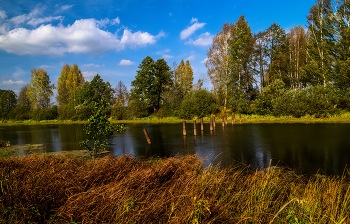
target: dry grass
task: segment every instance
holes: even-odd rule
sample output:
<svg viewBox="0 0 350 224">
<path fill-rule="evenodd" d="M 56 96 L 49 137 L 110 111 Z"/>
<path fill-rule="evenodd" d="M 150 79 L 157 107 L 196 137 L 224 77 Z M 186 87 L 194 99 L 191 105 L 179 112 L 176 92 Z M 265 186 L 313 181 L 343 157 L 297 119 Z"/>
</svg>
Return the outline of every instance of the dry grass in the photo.
<svg viewBox="0 0 350 224">
<path fill-rule="evenodd" d="M 280 168 L 269 169 L 264 171 L 253 171 L 243 165 L 237 168 L 225 169 L 214 167 L 202 168 L 202 161 L 195 156 L 176 157 L 165 159 L 144 161 L 127 156 L 115 158 L 110 156 L 94 161 L 89 161 L 63 157 L 54 157 L 34 155 L 0 160 L 0 223 L 7 223 L 180 223 L 350 223 L 350 182 L 346 174 L 342 178 L 317 176 L 310 178 L 296 175 Z"/>
</svg>

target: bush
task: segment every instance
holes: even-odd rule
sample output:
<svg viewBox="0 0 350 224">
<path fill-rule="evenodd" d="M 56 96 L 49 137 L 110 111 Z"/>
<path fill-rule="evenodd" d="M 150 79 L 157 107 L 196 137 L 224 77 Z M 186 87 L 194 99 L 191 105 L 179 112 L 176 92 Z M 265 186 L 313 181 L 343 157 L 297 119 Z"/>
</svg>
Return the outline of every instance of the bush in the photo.
<svg viewBox="0 0 350 224">
<path fill-rule="evenodd" d="M 60 105 L 58 108 L 58 118 L 61 120 L 76 120 L 77 116 L 76 111 L 74 107 L 74 106 L 67 104 L 63 105 Z"/>
<path fill-rule="evenodd" d="M 50 108 L 46 108 L 33 110 L 31 115 L 32 119 L 39 121 L 42 120 L 52 120 L 57 119 L 58 115 L 58 107 L 56 106 L 54 106 Z"/>
<path fill-rule="evenodd" d="M 283 81 L 278 79 L 274 81 L 270 84 L 271 85 L 265 87 L 258 98 L 255 102 L 256 109 L 256 113 L 262 115 L 269 115 L 273 114 L 273 107 L 272 100 L 273 100 L 280 96 L 284 94 L 285 90 L 285 85 Z"/>
<path fill-rule="evenodd" d="M 130 115 L 129 108 L 125 106 L 119 106 L 121 105 L 114 104 L 112 107 L 111 111 L 111 115 L 114 119 L 121 120 L 126 120 L 130 118 Z"/>
<path fill-rule="evenodd" d="M 187 95 L 181 104 L 180 115 L 181 118 L 190 119 L 194 117 L 196 117 L 201 118 L 211 114 L 216 113 L 217 109 L 216 98 L 214 94 L 204 89 L 202 89 Z"/>
<path fill-rule="evenodd" d="M 339 103 L 339 96 L 336 90 L 328 87 L 319 86 L 309 87 L 305 89 L 300 91 L 292 90 L 287 91 L 283 94 L 279 96 L 274 100 L 272 100 L 273 110 L 274 115 L 290 115 L 296 117 L 300 117 L 308 114 L 310 115 L 314 115 L 317 117 L 327 117 L 328 115 L 336 113 L 340 109 L 336 108 Z"/>
</svg>

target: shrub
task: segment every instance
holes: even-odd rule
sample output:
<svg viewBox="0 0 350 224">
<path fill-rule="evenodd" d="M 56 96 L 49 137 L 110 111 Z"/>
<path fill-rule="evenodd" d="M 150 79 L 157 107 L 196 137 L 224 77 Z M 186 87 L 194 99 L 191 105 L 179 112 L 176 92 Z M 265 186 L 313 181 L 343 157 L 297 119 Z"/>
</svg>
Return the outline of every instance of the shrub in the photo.
<svg viewBox="0 0 350 224">
<path fill-rule="evenodd" d="M 265 87 L 262 92 L 258 98 L 255 102 L 256 109 L 256 113 L 262 115 L 271 115 L 273 112 L 273 107 L 272 100 L 273 100 L 279 96 L 281 96 L 285 91 L 285 85 L 283 81 L 278 79 L 274 81 L 270 84 L 271 85 Z"/>
<path fill-rule="evenodd" d="M 190 119 L 194 117 L 198 117 L 201 118 L 216 112 L 217 108 L 216 99 L 214 94 L 204 89 L 203 89 L 196 91 L 185 96 L 185 98 L 181 104 L 180 115 L 181 118 Z"/>
</svg>

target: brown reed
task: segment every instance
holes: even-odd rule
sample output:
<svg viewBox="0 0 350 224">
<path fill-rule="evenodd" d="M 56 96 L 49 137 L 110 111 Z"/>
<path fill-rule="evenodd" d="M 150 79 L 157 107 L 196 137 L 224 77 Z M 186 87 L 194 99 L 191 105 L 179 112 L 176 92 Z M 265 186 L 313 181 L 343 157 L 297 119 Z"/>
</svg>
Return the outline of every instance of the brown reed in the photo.
<svg viewBox="0 0 350 224">
<path fill-rule="evenodd" d="M 187 156 L 145 161 L 125 155 L 117 158 L 110 156 L 93 161 L 80 160 L 64 157 L 60 158 L 36 155 L 0 160 L 0 223 L 145 223 L 350 223 L 350 192 L 348 172 L 341 177 L 329 177 L 317 175 L 313 177 L 299 176 L 283 168 L 273 167 L 260 171 L 253 171 L 247 166 L 243 165 L 233 168 L 208 167 L 203 169 L 202 161 L 195 156 Z"/>
</svg>

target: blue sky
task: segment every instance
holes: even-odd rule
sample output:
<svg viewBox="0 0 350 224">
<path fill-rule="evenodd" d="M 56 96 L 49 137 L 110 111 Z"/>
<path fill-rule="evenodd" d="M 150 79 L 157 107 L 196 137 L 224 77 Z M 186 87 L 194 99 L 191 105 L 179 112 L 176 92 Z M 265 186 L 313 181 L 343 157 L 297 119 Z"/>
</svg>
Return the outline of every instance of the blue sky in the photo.
<svg viewBox="0 0 350 224">
<path fill-rule="evenodd" d="M 65 63 L 72 65 L 76 62 L 86 79 L 90 81 L 97 72 L 105 81 L 109 81 L 114 88 L 120 80 L 129 87 L 136 74 L 137 67 L 146 56 L 150 56 L 155 60 L 164 57 L 170 66 L 175 62 L 179 63 L 182 59 L 190 61 L 194 71 L 194 82 L 198 81 L 202 74 L 206 75 L 206 68 L 203 63 L 212 38 L 220 29 L 225 22 L 235 22 L 241 15 L 245 15 L 253 32 L 258 32 L 267 28 L 275 21 L 288 31 L 292 27 L 298 25 L 306 26 L 306 17 L 311 6 L 315 4 L 315 0 L 280 1 L 275 0 L 265 1 L 252 0 L 248 1 L 198 0 L 113 0 L 101 1 L 94 0 L 74 1 L 36 1 L 26 0 L 16 1 L 0 0 L 0 89 L 12 89 L 18 94 L 21 87 L 30 82 L 30 69 L 35 68 L 41 68 L 47 71 L 51 81 L 56 85 L 61 69 Z M 210 87 L 209 82 L 204 85 Z"/>
</svg>

